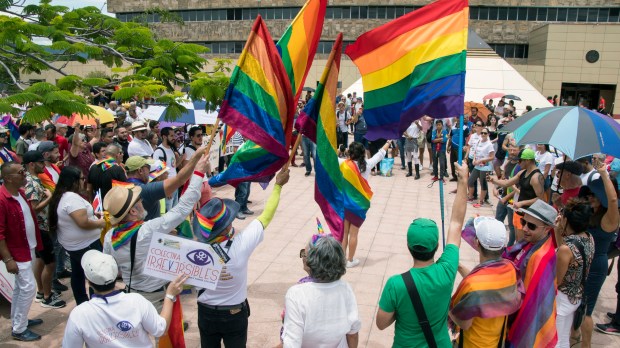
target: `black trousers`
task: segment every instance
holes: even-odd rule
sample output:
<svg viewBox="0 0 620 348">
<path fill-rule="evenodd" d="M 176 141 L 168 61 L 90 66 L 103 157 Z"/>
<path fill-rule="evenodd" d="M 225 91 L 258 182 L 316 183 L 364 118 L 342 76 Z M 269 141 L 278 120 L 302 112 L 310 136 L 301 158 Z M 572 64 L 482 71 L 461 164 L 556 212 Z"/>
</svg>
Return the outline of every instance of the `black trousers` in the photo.
<svg viewBox="0 0 620 348">
<path fill-rule="evenodd" d="M 245 301 L 239 312 L 232 314 L 230 310 L 219 310 L 208 308 L 198 302 L 198 324 L 202 348 L 220 348 L 222 340 L 226 348 L 241 348 L 246 347 L 247 340 L 248 318 L 250 314 L 249 302 Z"/>
</svg>

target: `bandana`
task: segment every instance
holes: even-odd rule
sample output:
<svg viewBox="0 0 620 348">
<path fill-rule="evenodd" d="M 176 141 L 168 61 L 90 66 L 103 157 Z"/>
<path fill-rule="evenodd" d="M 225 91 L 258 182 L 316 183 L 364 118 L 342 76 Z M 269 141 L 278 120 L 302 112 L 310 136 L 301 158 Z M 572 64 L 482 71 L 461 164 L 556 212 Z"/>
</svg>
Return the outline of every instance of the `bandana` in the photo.
<svg viewBox="0 0 620 348">
<path fill-rule="evenodd" d="M 128 189 L 130 189 L 134 187 L 135 186 L 134 183 L 130 182 L 119 181 L 117 180 L 112 180 L 112 187 L 124 187 Z M 131 180 L 132 178 L 128 179 Z"/>
<path fill-rule="evenodd" d="M 109 169 L 116 165 L 118 165 L 117 164 L 116 160 L 112 157 L 107 157 L 109 158 L 104 159 L 97 163 L 97 165 L 99 165 L 104 172 Z"/>
<path fill-rule="evenodd" d="M 224 203 L 221 210 L 212 218 L 208 218 L 204 216 L 197 211 L 196 214 L 196 218 L 198 219 L 200 232 L 204 238 L 212 244 L 216 243 L 220 243 L 230 239 L 232 236 L 232 232 L 226 235 L 221 235 L 216 237 L 212 240 L 210 240 L 211 235 L 214 225 L 219 221 L 225 218 L 229 214 L 229 210 L 227 210 Z"/>
<path fill-rule="evenodd" d="M 140 228 L 144 221 L 133 221 L 118 225 L 113 231 L 111 239 L 112 246 L 114 250 L 118 250 L 122 246 L 126 244 Z"/>
</svg>

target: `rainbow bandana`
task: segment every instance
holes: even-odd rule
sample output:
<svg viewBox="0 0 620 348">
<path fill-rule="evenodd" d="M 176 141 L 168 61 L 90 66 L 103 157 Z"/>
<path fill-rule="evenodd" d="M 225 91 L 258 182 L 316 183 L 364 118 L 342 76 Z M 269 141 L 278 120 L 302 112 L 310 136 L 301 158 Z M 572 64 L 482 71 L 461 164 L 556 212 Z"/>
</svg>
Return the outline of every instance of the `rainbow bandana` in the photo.
<svg viewBox="0 0 620 348">
<path fill-rule="evenodd" d="M 135 184 L 131 182 L 127 182 L 115 180 L 112 180 L 112 187 L 118 187 L 116 186 L 123 187 L 124 187 L 128 189 L 135 187 Z M 134 178 L 132 178 L 127 179 L 130 180 Z"/>
<path fill-rule="evenodd" d="M 116 160 L 112 157 L 107 157 L 109 158 L 104 159 L 97 163 L 97 165 L 99 165 L 104 172 L 109 169 L 116 165 L 118 165 L 117 164 Z"/>
<path fill-rule="evenodd" d="M 200 232 L 205 239 L 211 244 L 220 243 L 230 239 L 232 236 L 232 232 L 226 235 L 221 235 L 211 239 L 211 236 L 213 228 L 217 222 L 223 219 L 225 220 L 229 213 L 230 213 L 223 202 L 222 204 L 222 209 L 214 216 L 210 218 L 203 216 L 200 212 L 196 211 L 196 217 L 199 223 L 198 224 Z"/>
<path fill-rule="evenodd" d="M 125 245 L 140 228 L 144 221 L 133 221 L 118 225 L 113 231 L 111 239 L 112 246 L 114 250 L 118 250 L 121 246 Z"/>
</svg>

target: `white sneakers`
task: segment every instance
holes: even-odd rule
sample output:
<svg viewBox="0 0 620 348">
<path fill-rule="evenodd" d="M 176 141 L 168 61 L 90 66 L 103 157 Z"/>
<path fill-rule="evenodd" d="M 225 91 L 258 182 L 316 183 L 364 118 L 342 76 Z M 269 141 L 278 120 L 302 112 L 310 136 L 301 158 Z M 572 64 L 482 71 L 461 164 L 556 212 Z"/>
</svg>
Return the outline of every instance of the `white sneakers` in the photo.
<svg viewBox="0 0 620 348">
<path fill-rule="evenodd" d="M 348 261 L 347 259 L 346 266 L 347 268 L 351 268 L 355 267 L 359 265 L 360 261 L 359 259 L 353 259 L 352 261 Z"/>
</svg>

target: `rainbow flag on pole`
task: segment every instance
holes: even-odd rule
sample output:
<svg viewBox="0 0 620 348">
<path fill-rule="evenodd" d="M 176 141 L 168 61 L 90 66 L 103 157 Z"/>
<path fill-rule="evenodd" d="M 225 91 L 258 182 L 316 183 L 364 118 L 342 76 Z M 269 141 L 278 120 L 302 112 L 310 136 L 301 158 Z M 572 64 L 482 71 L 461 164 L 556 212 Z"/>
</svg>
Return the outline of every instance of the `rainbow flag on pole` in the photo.
<svg viewBox="0 0 620 348">
<path fill-rule="evenodd" d="M 159 341 L 159 348 L 184 348 L 186 347 L 184 335 L 183 324 L 183 312 L 181 302 L 179 295 L 177 295 L 177 299 L 173 305 L 171 321 L 170 325 L 166 334 L 161 337 Z"/>
<path fill-rule="evenodd" d="M 279 53 L 288 75 L 294 96 L 294 103 L 298 100 L 301 94 L 307 74 L 312 65 L 313 60 L 317 49 L 323 26 L 327 3 L 327 0 L 308 0 L 295 18 L 286 30 L 281 38 L 276 44 Z"/>
<path fill-rule="evenodd" d="M 468 0 L 439 0 L 396 19 L 363 34 L 352 44 L 347 46 L 346 53 L 353 61 L 360 71 L 364 88 L 364 115 L 368 126 L 367 139 L 397 139 L 408 127 L 412 121 L 426 115 L 436 118 L 459 116 L 463 111 L 465 87 L 466 53 L 469 13 Z"/>
<path fill-rule="evenodd" d="M 360 227 L 365 220 L 366 216 L 366 213 L 370 206 L 370 201 L 373 195 L 373 193 L 366 179 L 362 176 L 356 163 L 349 159 L 348 159 L 340 164 L 340 169 L 343 175 L 344 209 L 345 219 L 355 226 Z"/>
<path fill-rule="evenodd" d="M 343 230 L 344 210 L 342 185 L 343 187 L 343 177 L 339 167 L 339 163 L 337 153 L 335 100 L 336 96 L 342 46 L 342 33 L 340 33 L 335 42 L 324 71 L 314 95 L 302 112 L 298 119 L 302 133 L 307 136 L 317 144 L 315 164 L 316 177 L 315 182 L 315 199 L 323 214 L 333 236 L 341 241 L 343 237 Z"/>
<path fill-rule="evenodd" d="M 220 186 L 226 184 L 236 185 L 240 182 L 249 181 L 267 182 L 289 159 L 288 151 L 291 142 L 294 110 L 292 91 L 286 71 L 273 41 L 262 18 L 258 16 L 242 53 L 231 77 L 230 83 L 219 113 L 220 120 L 241 133 L 248 140 L 236 151 L 227 170 L 209 179 L 210 186 Z"/>
</svg>

